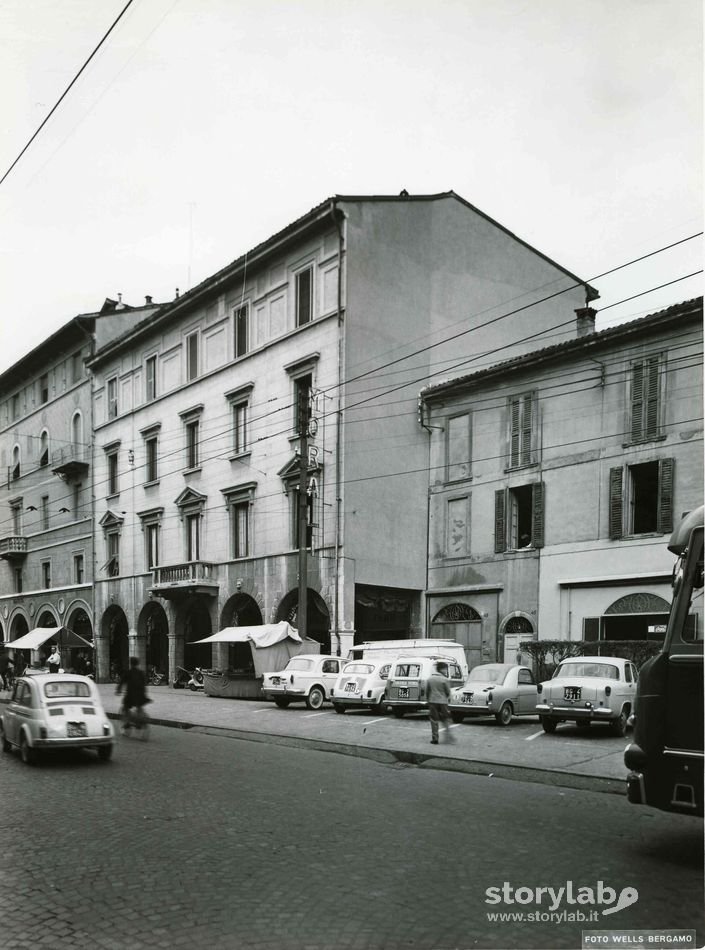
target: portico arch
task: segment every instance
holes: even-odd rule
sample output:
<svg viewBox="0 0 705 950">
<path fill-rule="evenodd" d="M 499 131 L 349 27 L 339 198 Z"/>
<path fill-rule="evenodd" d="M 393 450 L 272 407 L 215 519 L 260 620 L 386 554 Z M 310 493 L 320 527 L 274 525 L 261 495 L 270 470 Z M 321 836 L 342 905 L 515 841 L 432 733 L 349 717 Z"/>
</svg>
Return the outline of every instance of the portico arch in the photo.
<svg viewBox="0 0 705 950">
<path fill-rule="evenodd" d="M 221 613 L 220 629 L 233 626 L 246 626 L 261 625 L 263 621 L 260 608 L 255 599 L 245 593 L 239 592 L 228 599 Z M 252 649 L 248 643 L 227 644 L 227 665 L 230 670 L 245 671 L 253 670 Z"/>
<path fill-rule="evenodd" d="M 169 666 L 168 619 L 163 606 L 159 603 L 153 601 L 143 606 L 138 619 L 137 630 L 139 638 L 144 639 L 146 651 L 146 665 L 148 671 L 151 666 L 158 672 L 169 674 Z"/>
<path fill-rule="evenodd" d="M 330 616 L 327 605 L 323 599 L 315 590 L 307 588 L 307 626 L 306 635 L 320 644 L 320 653 L 325 654 L 331 653 L 330 622 Z M 276 618 L 277 622 L 285 620 L 298 630 L 297 615 L 299 595 L 298 589 L 293 589 L 284 596 L 277 610 Z"/>
<path fill-rule="evenodd" d="M 129 628 L 126 616 L 122 608 L 116 604 L 112 604 L 104 613 L 101 622 L 101 637 L 108 646 L 107 655 L 108 671 L 108 678 L 112 680 L 119 676 L 128 669 L 129 659 Z"/>
</svg>

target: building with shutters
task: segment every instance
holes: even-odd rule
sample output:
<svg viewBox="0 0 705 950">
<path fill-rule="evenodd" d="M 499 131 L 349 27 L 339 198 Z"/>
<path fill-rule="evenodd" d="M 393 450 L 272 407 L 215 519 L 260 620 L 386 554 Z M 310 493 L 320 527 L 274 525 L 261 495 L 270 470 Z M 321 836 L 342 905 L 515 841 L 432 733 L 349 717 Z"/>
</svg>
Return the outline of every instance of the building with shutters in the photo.
<svg viewBox="0 0 705 950">
<path fill-rule="evenodd" d="M 600 332 L 594 332 L 594 309 L 577 309 L 578 336 L 574 340 L 538 350 L 469 375 L 423 389 L 420 420 L 431 443 L 427 620 L 429 636 L 455 636 L 468 644 L 470 663 L 514 658 L 520 639 L 660 639 L 671 599 L 672 558 L 665 546 L 674 524 L 686 512 L 703 503 L 702 304 L 702 297 Z"/>
<path fill-rule="evenodd" d="M 534 249 L 453 192 L 432 195 L 336 196 L 327 200 L 100 349 L 88 363 L 94 378 L 95 618 L 99 673 L 123 664 L 132 652 L 172 676 L 179 665 L 241 669 L 236 648 L 195 642 L 227 626 L 289 621 L 298 625 L 300 441 L 297 409 L 303 396 L 314 413 L 308 437 L 307 634 L 320 642 L 322 650 L 345 655 L 354 641 L 423 636 L 425 617 L 428 442 L 417 421 L 419 388 L 428 381 L 465 367 L 527 351 L 539 338 L 553 343 L 575 337 L 574 308 L 597 296 L 594 289 Z"/>
</svg>

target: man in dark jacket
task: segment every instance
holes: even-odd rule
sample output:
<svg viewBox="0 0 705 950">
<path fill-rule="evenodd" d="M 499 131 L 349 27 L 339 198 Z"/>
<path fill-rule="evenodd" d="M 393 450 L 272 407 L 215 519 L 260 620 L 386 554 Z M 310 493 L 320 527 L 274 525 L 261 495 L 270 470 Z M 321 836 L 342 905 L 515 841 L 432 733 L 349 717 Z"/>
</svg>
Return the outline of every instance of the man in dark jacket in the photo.
<svg viewBox="0 0 705 950">
<path fill-rule="evenodd" d="M 428 679 L 426 694 L 429 707 L 429 715 L 432 736 L 430 744 L 438 744 L 439 732 L 439 720 L 443 723 L 446 741 L 451 743 L 455 741 L 450 731 L 451 718 L 448 706 L 450 699 L 450 686 L 447 674 L 448 668 L 447 663 L 439 662 L 434 662 L 432 672 Z"/>
<path fill-rule="evenodd" d="M 146 737 L 147 717 L 143 707 L 150 701 L 146 694 L 146 675 L 139 667 L 139 658 L 130 656 L 130 667 L 122 676 L 116 690 L 117 695 L 121 694 L 124 685 L 125 693 L 122 705 L 123 723 L 122 731 L 124 735 L 130 735 L 130 730 L 133 723 L 139 729 L 143 731 L 143 737 Z M 130 712 L 134 709 L 134 713 Z"/>
</svg>

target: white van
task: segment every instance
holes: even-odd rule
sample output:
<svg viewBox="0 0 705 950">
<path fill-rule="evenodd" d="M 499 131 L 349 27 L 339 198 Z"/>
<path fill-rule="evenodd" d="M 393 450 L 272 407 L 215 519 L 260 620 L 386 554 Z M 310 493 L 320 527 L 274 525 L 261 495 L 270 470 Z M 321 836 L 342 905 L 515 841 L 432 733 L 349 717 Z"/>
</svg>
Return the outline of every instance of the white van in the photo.
<svg viewBox="0 0 705 950">
<path fill-rule="evenodd" d="M 352 647 L 349 652 L 348 661 L 367 659 L 373 660 L 383 657 L 396 658 L 400 653 L 407 654 L 429 655 L 441 654 L 445 657 L 453 658 L 460 668 L 463 676 L 463 682 L 467 677 L 469 672 L 464 646 L 453 639 L 425 639 L 389 640 L 383 640 L 359 644 Z"/>
<path fill-rule="evenodd" d="M 417 712 L 428 708 L 426 693 L 428 681 L 437 663 L 440 672 L 448 678 L 450 690 L 463 686 L 466 676 L 455 657 L 444 653 L 425 655 L 416 651 L 405 654 L 399 654 L 392 662 L 388 676 L 384 703 L 392 709 L 395 718 L 402 718 L 405 713 Z"/>
</svg>

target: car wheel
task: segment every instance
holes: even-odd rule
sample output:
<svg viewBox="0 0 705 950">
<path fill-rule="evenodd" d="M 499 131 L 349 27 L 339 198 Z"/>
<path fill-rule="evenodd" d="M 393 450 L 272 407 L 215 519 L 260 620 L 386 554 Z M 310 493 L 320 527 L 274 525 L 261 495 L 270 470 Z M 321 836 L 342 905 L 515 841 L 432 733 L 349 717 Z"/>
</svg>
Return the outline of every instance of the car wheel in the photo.
<svg viewBox="0 0 705 950">
<path fill-rule="evenodd" d="M 393 714 L 395 718 L 399 719 L 403 718 L 405 712 L 403 708 L 395 707 L 393 707 Z"/>
<path fill-rule="evenodd" d="M 345 714 L 346 710 L 346 709 L 345 705 L 333 703 L 336 714 Z"/>
<path fill-rule="evenodd" d="M 311 688 L 306 699 L 306 705 L 308 709 L 317 710 L 321 708 L 325 699 L 324 691 L 318 685 Z"/>
<path fill-rule="evenodd" d="M 22 760 L 25 764 L 32 765 L 36 760 L 36 752 L 29 744 L 25 735 L 23 734 L 20 740 L 20 752 Z"/>
<path fill-rule="evenodd" d="M 288 707 L 290 702 L 288 698 L 281 697 L 277 697 L 274 701 L 276 706 L 283 709 Z"/>
<path fill-rule="evenodd" d="M 579 732 L 585 733 L 590 731 L 590 720 L 580 719 L 576 721 L 576 725 Z"/>
<path fill-rule="evenodd" d="M 550 717 L 542 716 L 540 718 L 542 727 L 545 733 L 550 734 L 555 733 L 557 726 L 557 721 Z"/>
<path fill-rule="evenodd" d="M 113 750 L 113 745 L 111 744 L 109 745 L 99 746 L 97 750 L 99 760 L 106 762 L 110 760 L 112 756 Z"/>
<path fill-rule="evenodd" d="M 465 718 L 463 714 L 451 711 L 451 718 L 454 723 L 459 724 L 463 722 Z"/>
<path fill-rule="evenodd" d="M 622 709 L 618 717 L 610 722 L 610 727 L 612 734 L 619 737 L 623 737 L 626 733 L 628 715 L 625 709 Z"/>
<path fill-rule="evenodd" d="M 383 696 L 379 701 L 376 707 L 376 711 L 380 714 L 383 715 L 387 714 L 388 710 L 386 699 Z"/>
<path fill-rule="evenodd" d="M 503 727 L 509 725 L 512 719 L 513 711 L 511 703 L 506 702 L 502 704 L 500 710 L 495 715 L 496 722 Z"/>
</svg>

